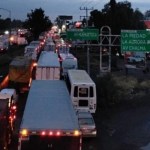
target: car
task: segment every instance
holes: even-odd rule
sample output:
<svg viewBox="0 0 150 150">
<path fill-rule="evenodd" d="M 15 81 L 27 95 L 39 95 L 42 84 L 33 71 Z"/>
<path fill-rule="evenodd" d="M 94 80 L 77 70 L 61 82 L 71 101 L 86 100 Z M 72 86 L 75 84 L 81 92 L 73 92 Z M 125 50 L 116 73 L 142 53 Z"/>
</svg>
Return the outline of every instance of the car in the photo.
<svg viewBox="0 0 150 150">
<path fill-rule="evenodd" d="M 127 61 L 132 63 L 139 62 L 144 62 L 145 60 L 145 58 L 144 57 L 136 56 L 131 56 L 127 58 Z"/>
<path fill-rule="evenodd" d="M 85 137 L 95 137 L 97 136 L 97 132 L 95 123 L 94 119 L 92 115 L 89 111 L 77 111 L 79 126 L 82 133 L 82 136 Z"/>
</svg>

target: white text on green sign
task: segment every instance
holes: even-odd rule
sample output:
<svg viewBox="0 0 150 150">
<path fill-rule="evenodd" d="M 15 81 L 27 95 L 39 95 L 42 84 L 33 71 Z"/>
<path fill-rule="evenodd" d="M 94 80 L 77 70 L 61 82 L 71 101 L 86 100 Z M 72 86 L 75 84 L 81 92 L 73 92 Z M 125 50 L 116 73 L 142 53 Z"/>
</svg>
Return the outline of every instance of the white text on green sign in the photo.
<svg viewBox="0 0 150 150">
<path fill-rule="evenodd" d="M 75 30 L 71 30 L 67 31 L 67 37 L 68 39 L 77 40 L 98 40 L 99 34 L 98 30 L 96 29 L 73 29 Z"/>
<path fill-rule="evenodd" d="M 150 45 L 149 47 L 150 41 L 150 32 L 149 32 L 145 30 L 122 30 L 121 33 L 121 50 L 124 51 L 150 51 Z"/>
</svg>

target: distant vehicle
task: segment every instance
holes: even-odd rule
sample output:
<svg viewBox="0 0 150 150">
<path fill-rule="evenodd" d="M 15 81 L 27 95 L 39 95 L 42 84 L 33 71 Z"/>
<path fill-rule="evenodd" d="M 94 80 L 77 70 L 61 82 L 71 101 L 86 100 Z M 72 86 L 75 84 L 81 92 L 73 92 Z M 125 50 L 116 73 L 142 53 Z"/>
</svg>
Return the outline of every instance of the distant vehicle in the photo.
<svg viewBox="0 0 150 150">
<path fill-rule="evenodd" d="M 4 41 L 5 42 L 1 41 L 0 42 L 0 52 L 3 52 L 8 50 L 8 44 L 9 46 L 8 42 Z"/>
<path fill-rule="evenodd" d="M 82 133 L 82 136 L 85 137 L 96 137 L 97 133 L 97 131 L 94 119 L 91 113 L 87 111 L 77 111 L 77 113 L 79 124 L 80 129 Z"/>
<path fill-rule="evenodd" d="M 8 140 L 6 140 L 7 135 L 8 137 L 7 133 L 9 125 L 8 126 L 9 118 L 9 112 L 10 108 L 9 103 L 9 98 L 5 97 L 5 96 L 4 94 L 0 94 L 0 149 L 4 149 L 5 146 L 6 150 L 8 145 Z"/>
<path fill-rule="evenodd" d="M 22 119 L 21 125 L 19 131 L 19 135 L 18 150 L 47 150 L 51 149 L 58 150 L 82 150 L 82 134 L 81 134 L 76 113 L 72 105 L 71 101 L 65 82 L 61 80 L 33 80 L 28 96 Z"/>
<path fill-rule="evenodd" d="M 130 53 L 126 53 L 129 55 L 126 55 L 127 62 L 130 63 L 144 63 L 146 59 L 146 55 L 145 52 L 134 52 Z"/>
<path fill-rule="evenodd" d="M 37 60 L 39 52 L 39 47 L 34 45 L 27 45 L 25 48 L 24 52 L 24 56 L 29 58 L 35 61 Z"/>
<path fill-rule="evenodd" d="M 28 43 L 24 34 L 12 34 L 10 38 L 10 43 L 11 45 L 15 44 L 20 45 L 27 45 Z"/>
<path fill-rule="evenodd" d="M 44 40 L 46 36 L 46 32 L 42 32 L 39 36 L 39 40 L 42 41 Z"/>
<path fill-rule="evenodd" d="M 51 51 L 55 52 L 56 51 L 56 47 L 53 41 L 49 42 L 45 42 L 47 43 L 44 45 L 44 51 Z"/>
<path fill-rule="evenodd" d="M 38 60 L 36 68 L 36 80 L 59 80 L 60 78 L 60 64 L 57 53 L 56 53 L 49 51 L 42 51 Z"/>
<path fill-rule="evenodd" d="M 52 37 L 48 37 L 45 41 L 46 43 L 53 42 L 53 41 Z"/>
<path fill-rule="evenodd" d="M 38 41 L 31 41 L 29 44 L 29 46 L 34 46 L 38 48 L 38 54 L 40 52 L 44 45 L 44 41 L 42 41 L 36 40 Z"/>
<path fill-rule="evenodd" d="M 19 89 L 15 89 L 21 91 L 19 92 L 24 92 L 24 91 L 29 89 L 30 85 L 30 83 L 32 80 L 32 75 L 33 65 L 33 61 L 30 59 L 26 57 L 22 56 L 18 56 L 14 58 L 13 59 L 9 65 L 9 74 L 8 72 L 9 85 L 17 87 Z"/>
<path fill-rule="evenodd" d="M 0 97 L 4 97 L 9 99 L 9 103 L 8 103 L 10 107 L 11 102 L 12 103 L 16 103 L 18 99 L 18 96 L 15 89 L 11 88 L 4 88 L 6 89 L 2 89 L 0 92 Z"/>
<path fill-rule="evenodd" d="M 61 53 L 60 55 L 60 59 L 62 70 L 62 76 L 67 76 L 67 73 L 69 69 L 78 69 L 78 63 L 77 58 L 72 55 L 74 54 L 69 53 L 65 54 L 67 53 Z"/>
<path fill-rule="evenodd" d="M 17 109 L 16 104 L 18 100 L 18 96 L 15 89 L 11 88 L 4 88 L 6 89 L 2 89 L 0 92 L 0 102 L 3 98 L 3 101 L 5 99 L 8 105 L 9 113 L 9 118 L 11 123 L 14 122 L 15 118 L 16 120 L 16 107 Z"/>
<path fill-rule="evenodd" d="M 94 82 L 85 70 L 81 70 L 75 69 L 77 70 L 72 69 L 70 70 L 68 70 L 68 74 L 66 80 L 67 86 L 68 84 L 68 89 L 70 93 L 70 95 L 73 105 L 76 110 L 86 110 L 92 112 L 90 113 L 95 113 L 97 104 L 96 87 L 95 83 Z"/>
<path fill-rule="evenodd" d="M 8 50 L 9 43 L 8 39 L 3 36 L 0 36 L 0 52 L 4 52 L 4 51 Z"/>
<path fill-rule="evenodd" d="M 127 58 L 127 61 L 132 63 L 139 62 L 144 62 L 145 60 L 145 58 L 144 57 L 136 56 L 131 56 Z"/>
<path fill-rule="evenodd" d="M 28 44 L 31 46 L 35 46 L 39 47 L 41 42 L 39 41 L 32 41 Z"/>
</svg>

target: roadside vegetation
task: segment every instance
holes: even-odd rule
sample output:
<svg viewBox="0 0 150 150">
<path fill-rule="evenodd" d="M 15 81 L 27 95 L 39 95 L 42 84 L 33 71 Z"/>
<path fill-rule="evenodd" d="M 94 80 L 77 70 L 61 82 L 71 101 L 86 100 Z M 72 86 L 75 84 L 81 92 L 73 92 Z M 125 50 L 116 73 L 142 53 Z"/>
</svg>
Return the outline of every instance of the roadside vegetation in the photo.
<svg viewBox="0 0 150 150">
<path fill-rule="evenodd" d="M 150 80 L 140 80 L 140 81 L 136 78 L 132 76 L 130 76 L 120 75 L 120 76 L 108 73 L 108 74 L 102 77 L 98 77 L 95 82 L 96 82 L 97 89 L 98 105 L 98 109 L 106 108 L 115 107 L 119 105 L 128 105 L 126 104 L 133 105 L 137 105 L 142 104 L 145 100 L 149 100 L 150 92 L 150 88 L 149 90 L 150 84 Z"/>
</svg>

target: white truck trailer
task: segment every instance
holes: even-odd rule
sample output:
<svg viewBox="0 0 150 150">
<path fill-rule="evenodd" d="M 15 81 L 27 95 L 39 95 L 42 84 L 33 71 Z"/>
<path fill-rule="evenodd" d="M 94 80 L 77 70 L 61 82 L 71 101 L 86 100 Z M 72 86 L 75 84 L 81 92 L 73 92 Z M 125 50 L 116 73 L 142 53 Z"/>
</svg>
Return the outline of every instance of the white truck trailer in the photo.
<svg viewBox="0 0 150 150">
<path fill-rule="evenodd" d="M 78 69 L 78 60 L 77 59 L 73 54 L 69 53 L 65 54 L 67 53 L 61 53 L 60 55 L 60 59 L 62 70 L 62 76 L 67 76 L 67 73 L 69 69 Z"/>
<path fill-rule="evenodd" d="M 59 80 L 60 78 L 60 64 L 57 53 L 52 52 L 48 51 L 42 51 L 40 55 L 39 59 L 37 63 L 36 72 L 36 80 Z"/>
<path fill-rule="evenodd" d="M 2 35 L 0 35 L 0 52 L 2 52 L 7 51 L 9 46 L 9 42 L 8 38 Z"/>
<path fill-rule="evenodd" d="M 38 55 L 39 51 L 39 47 L 34 45 L 28 45 L 25 47 L 24 56 L 30 58 L 35 61 L 37 60 Z"/>
<path fill-rule="evenodd" d="M 82 138 L 79 128 L 78 119 L 75 111 L 73 107 L 65 82 L 61 80 L 33 80 L 31 86 L 27 100 L 22 120 L 20 128 L 20 134 L 18 146 L 18 150 L 47 150 L 51 149 L 60 150 L 81 150 Z"/>
</svg>

